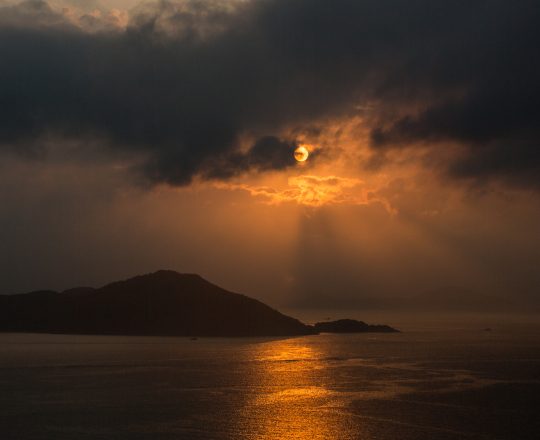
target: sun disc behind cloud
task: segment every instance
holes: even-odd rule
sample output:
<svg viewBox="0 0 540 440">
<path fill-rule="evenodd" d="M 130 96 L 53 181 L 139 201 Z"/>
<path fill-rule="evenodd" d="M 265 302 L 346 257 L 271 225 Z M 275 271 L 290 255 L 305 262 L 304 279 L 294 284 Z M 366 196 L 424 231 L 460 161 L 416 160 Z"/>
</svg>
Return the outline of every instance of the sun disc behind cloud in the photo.
<svg viewBox="0 0 540 440">
<path fill-rule="evenodd" d="M 308 159 L 309 155 L 309 151 L 306 147 L 301 145 L 295 149 L 294 154 L 295 160 L 299 162 L 304 162 Z"/>
</svg>

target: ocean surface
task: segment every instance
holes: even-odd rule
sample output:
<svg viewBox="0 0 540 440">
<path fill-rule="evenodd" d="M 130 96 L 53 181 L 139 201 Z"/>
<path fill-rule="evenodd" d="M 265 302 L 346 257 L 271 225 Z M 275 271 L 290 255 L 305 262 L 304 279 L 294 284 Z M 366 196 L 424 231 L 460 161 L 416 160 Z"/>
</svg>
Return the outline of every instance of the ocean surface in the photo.
<svg viewBox="0 0 540 440">
<path fill-rule="evenodd" d="M 177 338 L 0 334 L 0 440 L 126 439 L 353 439 L 376 440 L 501 439 L 523 440 L 540 438 L 540 332 L 532 330 L 505 331 L 478 329 L 466 329 L 413 331 L 397 334 L 327 335 L 273 339 Z"/>
</svg>

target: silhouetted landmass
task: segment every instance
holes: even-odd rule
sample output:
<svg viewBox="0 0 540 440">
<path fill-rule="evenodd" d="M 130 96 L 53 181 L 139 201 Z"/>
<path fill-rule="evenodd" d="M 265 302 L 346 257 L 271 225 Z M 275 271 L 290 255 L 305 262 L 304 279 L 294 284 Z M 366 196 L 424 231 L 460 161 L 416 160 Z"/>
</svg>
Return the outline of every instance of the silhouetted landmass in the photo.
<svg viewBox="0 0 540 440">
<path fill-rule="evenodd" d="M 190 336 L 283 336 L 313 334 L 314 329 L 291 317 L 284 315 L 261 302 L 243 295 L 229 292 L 194 274 L 180 274 L 173 271 L 159 271 L 153 273 L 109 284 L 101 288 L 74 288 L 63 292 L 41 291 L 15 295 L 0 295 L 0 331 L 13 332 L 28 332 L 90 334 L 153 335 Z"/>
<path fill-rule="evenodd" d="M 390 333 L 399 331 L 387 325 L 369 325 L 364 322 L 350 319 L 341 319 L 341 320 L 322 322 L 317 323 L 312 327 L 319 333 L 354 333 L 373 332 Z"/>
<path fill-rule="evenodd" d="M 194 274 L 184 274 L 164 270 L 109 284 L 101 288 L 81 287 L 69 289 L 62 292 L 44 290 L 14 295 L 0 295 L 0 332 L 23 332 L 84 334 L 190 336 L 289 336 L 315 334 L 320 332 L 339 333 L 370 332 L 393 332 L 398 331 L 384 325 L 368 325 L 363 322 L 346 319 L 330 322 L 317 323 L 313 326 L 306 325 L 294 318 L 285 315 L 257 300 L 225 290 Z"/>
</svg>

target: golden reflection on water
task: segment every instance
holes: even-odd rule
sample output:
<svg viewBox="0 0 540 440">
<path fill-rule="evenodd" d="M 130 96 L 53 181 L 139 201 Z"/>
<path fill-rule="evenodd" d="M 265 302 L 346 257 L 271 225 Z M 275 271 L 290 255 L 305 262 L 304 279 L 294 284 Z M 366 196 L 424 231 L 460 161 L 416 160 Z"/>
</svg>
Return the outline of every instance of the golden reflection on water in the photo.
<svg viewBox="0 0 540 440">
<path fill-rule="evenodd" d="M 250 439 L 256 440 L 285 439 L 337 439 L 364 438 L 361 434 L 361 426 L 351 426 L 349 417 L 342 411 L 343 402 L 335 391 L 331 389 L 331 372 L 322 364 L 328 356 L 320 346 L 305 345 L 306 338 L 297 338 L 258 344 L 251 380 L 255 381 L 255 386 L 258 391 L 246 404 L 242 418 L 245 422 L 246 431 L 250 433 Z"/>
</svg>

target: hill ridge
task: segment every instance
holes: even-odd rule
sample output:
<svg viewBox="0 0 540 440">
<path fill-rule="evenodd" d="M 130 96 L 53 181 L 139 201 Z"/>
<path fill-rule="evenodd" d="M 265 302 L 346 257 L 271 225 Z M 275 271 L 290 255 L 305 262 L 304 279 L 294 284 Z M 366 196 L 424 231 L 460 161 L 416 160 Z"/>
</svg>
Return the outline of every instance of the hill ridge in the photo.
<svg viewBox="0 0 540 440">
<path fill-rule="evenodd" d="M 197 274 L 184 274 L 169 270 L 161 270 L 109 283 L 99 288 L 79 287 L 65 290 L 61 293 L 53 291 L 37 291 L 26 294 L 6 295 L 0 297 L 0 331 L 26 331 L 60 333 L 201 336 L 287 336 L 313 334 L 315 330 L 296 319 L 285 315 L 256 299 L 237 293 L 231 292 L 213 284 Z"/>
<path fill-rule="evenodd" d="M 47 290 L 11 295 L 0 295 L 0 332 L 25 332 L 91 334 L 186 336 L 291 336 L 316 334 L 320 332 L 342 333 L 351 332 L 390 332 L 395 330 L 387 326 L 371 326 L 361 321 L 343 320 L 306 325 L 297 319 L 286 315 L 257 299 L 224 289 L 193 273 L 181 273 L 171 270 L 160 270 L 109 283 L 99 288 L 87 287 L 76 287 L 59 292 Z"/>
</svg>

